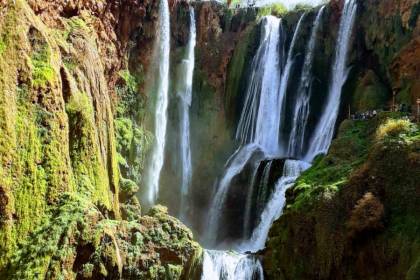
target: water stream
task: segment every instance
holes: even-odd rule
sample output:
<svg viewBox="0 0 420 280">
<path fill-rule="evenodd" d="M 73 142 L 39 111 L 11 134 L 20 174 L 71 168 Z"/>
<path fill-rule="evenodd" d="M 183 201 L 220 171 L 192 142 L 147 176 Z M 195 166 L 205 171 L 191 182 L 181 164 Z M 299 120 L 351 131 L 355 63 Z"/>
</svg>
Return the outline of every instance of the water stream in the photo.
<svg viewBox="0 0 420 280">
<path fill-rule="evenodd" d="M 332 74 L 327 102 L 321 118 L 315 130 L 310 147 L 306 155 L 306 160 L 311 161 L 317 155 L 321 153 L 326 153 L 331 143 L 338 114 L 340 105 L 342 88 L 347 79 L 349 69 L 347 63 L 351 37 L 357 11 L 357 4 L 356 0 L 346 0 L 344 6 L 342 17 L 340 21 L 338 36 L 336 44 L 336 49 L 333 67 L 331 72 Z"/>
<path fill-rule="evenodd" d="M 281 73 L 279 68 L 281 67 L 280 46 L 284 35 L 281 26 L 281 20 L 273 16 L 268 16 L 263 18 L 261 23 L 262 33 L 259 47 L 252 63 L 252 71 L 244 105 L 238 127 L 236 135 L 243 145 L 233 154 L 229 160 L 224 174 L 218 185 L 217 190 L 212 200 L 208 218 L 209 219 L 206 240 L 207 245 L 211 246 L 215 246 L 217 241 L 219 226 L 230 184 L 232 179 L 241 172 L 254 154 L 259 151 L 264 153 L 265 157 L 279 153 L 279 140 L 280 114 L 279 110 L 282 106 L 282 98 L 279 94 Z"/>
<path fill-rule="evenodd" d="M 251 77 L 236 136 L 243 144 L 231 157 L 226 165 L 224 174 L 214 195 L 209 214 L 208 234 L 211 246 L 217 246 L 217 235 L 220 229 L 218 222 L 223 217 L 224 204 L 232 179 L 239 174 L 247 163 L 258 150 L 264 155 L 255 161 L 245 206 L 245 217 L 250 220 L 252 199 L 261 199 L 252 196 L 257 186 L 256 179 L 259 164 L 265 159 L 271 159 L 282 154 L 292 156 L 301 160 L 286 159 L 283 169 L 283 174 L 276 183 L 274 190 L 264 208 L 250 238 L 240 241 L 231 247 L 242 253 L 223 251 L 206 250 L 204 254 L 202 279 L 229 279 L 242 280 L 263 279 L 262 269 L 259 260 L 247 252 L 255 252 L 264 248 L 270 227 L 274 221 L 280 217 L 285 203 L 285 191 L 292 186 L 299 175 L 310 166 L 310 162 L 318 152 L 326 152 L 331 142 L 338 113 L 342 87 L 347 77 L 347 59 L 352 29 L 358 4 L 353 0 L 346 0 L 340 22 L 330 88 L 322 117 L 317 125 L 307 153 L 303 150 L 305 138 L 304 132 L 309 112 L 310 85 L 312 78 L 312 65 L 317 34 L 323 13 L 324 7 L 319 10 L 314 22 L 307 48 L 298 89 L 298 97 L 295 106 L 293 124 L 288 146 L 282 149 L 279 139 L 279 129 L 284 107 L 284 98 L 289 80 L 290 70 L 293 63 L 293 50 L 304 15 L 301 16 L 294 33 L 283 72 L 281 74 L 282 58 L 280 49 L 283 43 L 281 21 L 271 17 L 264 18 L 262 26 L 263 30 L 261 43 L 253 61 Z M 262 184 L 268 183 L 268 174 L 272 164 L 264 168 Z M 245 221 L 244 229 L 251 227 L 249 221 Z M 258 189 L 258 193 L 264 196 L 265 190 Z M 265 72 L 268 68 L 270 73 Z"/>
<path fill-rule="evenodd" d="M 149 167 L 147 177 L 147 198 L 149 205 L 154 205 L 157 199 L 159 191 L 159 185 L 160 175 L 164 161 L 164 155 L 166 139 L 167 119 L 168 98 L 169 82 L 170 48 L 170 14 L 169 5 L 167 0 L 161 0 L 160 3 L 159 13 L 160 23 L 159 31 L 158 52 L 159 73 L 156 100 L 156 104 L 154 120 L 154 134 L 155 138 Z"/>
<path fill-rule="evenodd" d="M 195 15 L 193 7 L 190 7 L 190 30 L 189 41 L 187 47 L 186 57 L 182 62 L 182 71 L 181 76 L 183 81 L 179 89 L 178 94 L 180 101 L 180 149 L 182 165 L 181 184 L 181 194 L 180 211 L 179 216 L 182 221 L 186 222 L 186 213 L 188 209 L 188 198 L 189 188 L 191 183 L 192 171 L 190 140 L 190 110 L 192 99 L 192 94 L 193 76 L 195 64 L 196 29 Z"/>
<path fill-rule="evenodd" d="M 304 152 L 305 136 L 305 131 L 307 127 L 307 123 L 310 109 L 309 102 L 311 96 L 312 68 L 317 36 L 319 27 L 325 6 L 323 6 L 318 12 L 314 22 L 306 52 L 305 58 L 297 93 L 297 98 L 293 118 L 293 124 L 288 145 L 288 156 L 296 158 L 301 158 Z"/>
</svg>

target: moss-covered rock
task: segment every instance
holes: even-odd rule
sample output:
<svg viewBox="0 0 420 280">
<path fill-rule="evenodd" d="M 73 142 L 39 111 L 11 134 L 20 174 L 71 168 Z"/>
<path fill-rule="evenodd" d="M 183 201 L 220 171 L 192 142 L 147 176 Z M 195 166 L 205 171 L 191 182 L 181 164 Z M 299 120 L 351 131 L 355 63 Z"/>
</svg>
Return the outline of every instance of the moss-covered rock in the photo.
<svg viewBox="0 0 420 280">
<path fill-rule="evenodd" d="M 420 227 L 415 221 L 419 219 L 419 184 L 420 152 L 419 148 L 420 132 L 419 127 L 405 120 L 399 119 L 398 115 L 382 114 L 369 121 L 348 121 L 342 124 L 337 138 L 333 143 L 328 154 L 315 160 L 313 167 L 308 170 L 297 180 L 296 185 L 287 192 L 287 204 L 283 216 L 272 226 L 264 255 L 264 263 L 269 279 L 404 279 L 416 274 L 420 242 L 419 237 Z"/>
<path fill-rule="evenodd" d="M 189 265 L 195 263 L 201 256 L 201 248 L 193 241 L 191 232 L 177 220 L 167 215 L 165 211 L 159 210 L 153 211 L 151 216 L 144 216 L 135 221 L 119 221 L 106 219 L 97 207 L 84 198 L 65 193 L 61 198 L 57 208 L 53 209 L 43 225 L 34 230 L 29 239 L 24 243 L 13 253 L 12 260 L 4 275 L 8 279 L 83 279 L 181 279 L 193 269 Z"/>
</svg>

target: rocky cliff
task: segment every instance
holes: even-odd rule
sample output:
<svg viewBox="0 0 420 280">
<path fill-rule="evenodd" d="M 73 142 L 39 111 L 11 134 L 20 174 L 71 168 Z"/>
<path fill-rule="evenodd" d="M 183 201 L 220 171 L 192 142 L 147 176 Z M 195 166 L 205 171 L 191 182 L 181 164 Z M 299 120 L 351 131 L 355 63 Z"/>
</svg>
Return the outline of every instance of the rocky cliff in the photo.
<svg viewBox="0 0 420 280">
<path fill-rule="evenodd" d="M 415 279 L 419 277 L 419 244 L 418 209 L 420 195 L 418 126 L 400 119 L 401 115 L 382 115 L 369 121 L 342 121 L 350 113 L 381 109 L 390 110 L 394 93 L 396 103 L 405 108 L 413 118 L 416 114 L 416 100 L 418 96 L 419 56 L 415 54 L 419 51 L 419 7 L 417 1 L 359 1 L 358 16 L 355 27 L 352 52 L 350 56 L 351 70 L 344 88 L 339 131 L 327 155 L 317 158 L 313 167 L 304 173 L 287 193 L 287 203 L 283 216 L 272 226 L 266 248 L 262 253 L 268 279 Z M 315 57 L 314 66 L 320 95 L 326 90 L 321 87 L 329 77 L 323 75 L 321 69 L 328 69 L 331 48 L 342 1 L 333 1 L 326 9 L 321 34 L 323 41 Z M 284 17 L 293 22 L 291 14 Z"/>
<path fill-rule="evenodd" d="M 0 0 L 0 279 L 194 279 L 198 277 L 201 248 L 193 239 L 191 231 L 169 215 L 164 207 L 154 207 L 144 216 L 137 195 L 143 188 L 143 171 L 153 136 L 151 132 L 153 99 L 148 90 L 153 78 L 153 52 L 158 20 L 159 0 L 79 1 Z M 261 252 L 268 279 L 417 279 L 419 274 L 419 149 L 418 127 L 404 120 L 397 114 L 384 114 L 368 122 L 344 121 L 328 155 L 321 156 L 288 193 L 285 214 L 273 225 L 265 252 Z M 188 39 L 190 5 L 195 9 L 197 25 L 197 43 L 191 114 L 191 128 L 194 172 L 190 216 L 194 231 L 205 231 L 204 218 L 215 178 L 221 174 L 225 162 L 238 145 L 234 136 L 249 77 L 250 67 L 260 39 L 259 18 L 268 14 L 281 15 L 273 9 L 229 9 L 215 1 L 192 2 L 171 0 L 171 81 L 168 134 L 161 199 L 168 204 L 170 213 L 178 213 L 174 185 L 179 186 L 179 167 L 176 162 L 177 126 L 176 67 L 182 59 Z M 352 113 L 375 109 L 389 109 L 394 92 L 396 103 L 412 107 L 419 97 L 420 29 L 419 19 L 420 5 L 414 0 L 360 0 L 350 59 L 351 69 L 343 94 L 339 124 L 347 116 L 349 108 Z M 343 1 L 334 0 L 326 6 L 315 49 L 313 89 L 315 100 L 309 126 L 317 121 L 328 86 L 338 27 Z M 281 13 L 287 36 L 285 46 L 289 47 L 298 19 L 305 12 L 302 31 L 294 53 L 296 60 L 291 79 L 297 80 L 302 66 L 306 44 L 318 8 Z"/>
<path fill-rule="evenodd" d="M 157 1 L 0 1 L 0 212 L 0 277 L 8 279 L 114 279 L 122 277 L 126 279 L 172 279 L 187 277 L 188 269 L 200 254 L 200 247 L 193 241 L 190 231 L 173 218 L 169 217 L 164 209 L 152 209 L 149 216 L 140 216 L 140 206 L 134 196 L 137 186 L 120 173 L 119 166 L 125 152 L 121 124 L 115 117 L 127 115 L 122 99 L 127 96 L 140 100 L 137 96 L 141 83 L 132 83 L 132 76 L 127 69 L 134 59 L 148 67 L 154 35 L 153 30 L 157 20 Z"/>
</svg>

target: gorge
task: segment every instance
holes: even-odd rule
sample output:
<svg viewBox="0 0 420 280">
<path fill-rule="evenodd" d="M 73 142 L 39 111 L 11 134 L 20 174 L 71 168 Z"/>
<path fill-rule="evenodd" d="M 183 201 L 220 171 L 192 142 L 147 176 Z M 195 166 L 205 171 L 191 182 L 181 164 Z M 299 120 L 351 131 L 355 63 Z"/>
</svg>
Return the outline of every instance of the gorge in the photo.
<svg viewBox="0 0 420 280">
<path fill-rule="evenodd" d="M 208 1 L 162 0 L 80 1 L 0 0 L 0 279 L 200 279 L 204 280 L 311 279 L 418 279 L 420 275 L 420 104 L 420 4 L 414 0 L 330 0 L 314 6 L 301 4 L 289 10 L 280 4 L 237 5 L 240 1 Z"/>
</svg>

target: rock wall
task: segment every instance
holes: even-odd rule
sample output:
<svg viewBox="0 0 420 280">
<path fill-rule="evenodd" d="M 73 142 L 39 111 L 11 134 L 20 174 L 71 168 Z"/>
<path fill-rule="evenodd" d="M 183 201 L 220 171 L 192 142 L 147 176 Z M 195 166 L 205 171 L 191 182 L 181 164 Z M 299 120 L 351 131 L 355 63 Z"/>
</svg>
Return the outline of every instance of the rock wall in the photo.
<svg viewBox="0 0 420 280">
<path fill-rule="evenodd" d="M 266 249 L 262 252 L 267 279 L 414 279 L 418 277 L 419 246 L 418 227 L 413 221 L 417 219 L 419 194 L 418 173 L 419 168 L 417 135 L 419 126 L 411 125 L 414 132 L 397 132 L 392 140 L 377 139 L 386 126 L 394 126 L 387 119 L 398 119 L 402 116 L 385 114 L 368 122 L 341 121 L 347 117 L 349 108 L 353 113 L 376 109 L 391 110 L 393 91 L 396 104 L 405 104 L 409 115 L 415 117 L 415 102 L 418 97 L 419 61 L 417 56 L 419 35 L 418 4 L 414 1 L 359 1 L 359 5 L 349 62 L 351 67 L 348 80 L 344 86 L 340 117 L 337 125 L 341 126 L 328 154 L 315 160 L 314 166 L 302 175 L 287 194 L 287 204 L 282 217 L 272 226 Z M 315 54 L 314 69 L 316 82 L 320 86 L 315 92 L 321 100 L 326 89 L 322 85 L 328 85 L 330 61 L 334 46 L 342 1 L 333 1 L 326 7 L 323 25 L 320 30 L 321 45 Z M 285 16 L 286 22 L 297 22 L 291 13 Z M 414 138 L 404 138 L 411 133 Z"/>
<path fill-rule="evenodd" d="M 142 101 L 144 97 L 139 94 L 143 86 L 130 72 L 142 72 L 139 66 L 148 67 L 155 35 L 153 31 L 157 21 L 157 1 L 29 1 L 0 1 L 0 222 L 0 278 L 13 279 L 114 279 L 123 277 L 127 279 L 180 279 L 193 270 L 193 263 L 199 259 L 201 249 L 192 239 L 191 233 L 176 220 L 168 216 L 164 210 L 154 209 L 149 216 L 141 216 L 140 205 L 134 195 L 139 186 L 126 178 L 126 170 L 120 171 L 119 166 L 126 155 L 124 139 L 131 143 L 139 138 L 144 141 L 144 135 L 127 137 L 123 125 L 129 113 L 126 105 L 129 98 Z"/>
</svg>

